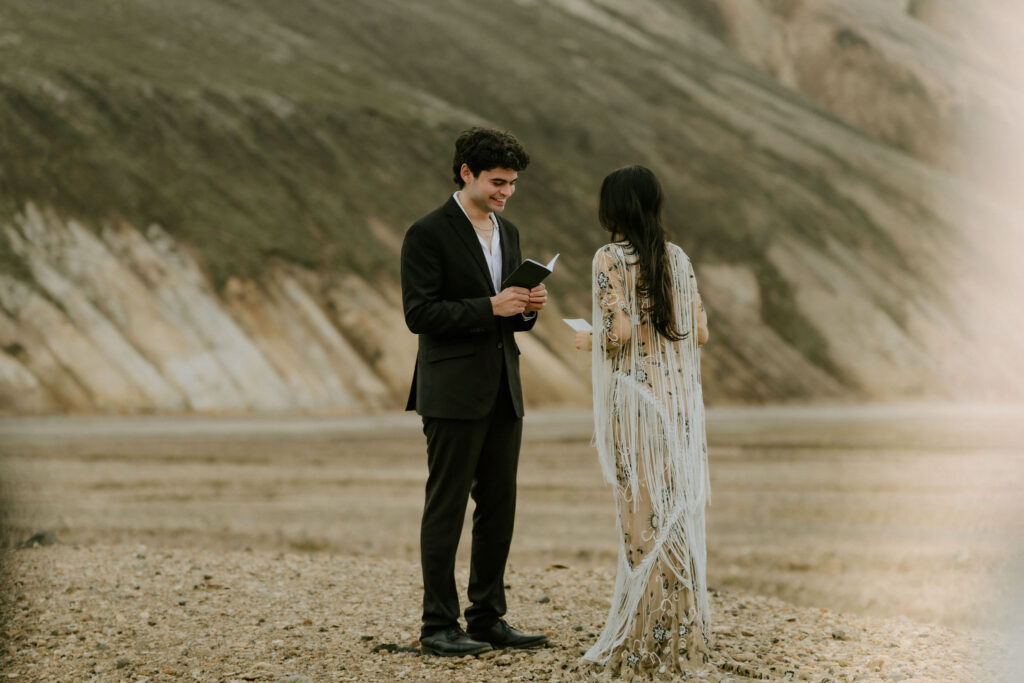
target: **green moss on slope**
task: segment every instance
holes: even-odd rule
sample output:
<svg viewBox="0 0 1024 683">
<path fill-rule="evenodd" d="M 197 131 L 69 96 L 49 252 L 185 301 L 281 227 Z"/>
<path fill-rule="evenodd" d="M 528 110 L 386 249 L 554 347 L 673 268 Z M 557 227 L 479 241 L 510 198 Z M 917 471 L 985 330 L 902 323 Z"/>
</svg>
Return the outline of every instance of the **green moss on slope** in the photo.
<svg viewBox="0 0 1024 683">
<path fill-rule="evenodd" d="M 280 259 L 318 269 L 355 271 L 374 281 L 397 277 L 398 262 L 392 246 L 412 220 L 437 206 L 454 188 L 449 179 L 451 142 L 461 129 L 480 124 L 510 129 L 523 140 L 533 157 L 508 216 L 521 227 L 524 253 L 536 257 L 564 254 L 552 281 L 566 310 L 586 310 L 590 257 L 606 237 L 596 223 L 596 196 L 602 176 L 618 166 L 640 162 L 656 170 L 668 194 L 666 217 L 676 240 L 696 262 L 731 261 L 752 267 L 765 293 L 764 321 L 821 367 L 841 377 L 814 322 L 797 307 L 786 278 L 769 264 L 766 250 L 781 235 L 818 249 L 833 239 L 855 251 L 875 250 L 895 268 L 912 269 L 886 232 L 837 189 L 835 177 L 822 173 L 825 164 L 853 174 L 833 151 L 801 140 L 799 160 L 783 158 L 764 141 L 780 132 L 756 117 L 757 106 L 767 101 L 807 120 L 832 122 L 826 113 L 736 60 L 662 35 L 644 35 L 638 23 L 619 33 L 614 22 L 585 21 L 553 4 L 505 5 L 500 13 L 454 0 L 433 3 L 325 2 L 111 0 L 105 3 L 26 3 L 3 8 L 5 39 L 0 47 L 0 211 L 9 216 L 31 200 L 98 226 L 115 216 L 142 227 L 156 222 L 195 251 L 218 286 L 233 276 L 257 277 L 270 260 Z M 721 106 L 726 76 L 732 89 L 734 116 Z M 0 240 L 0 266 L 21 267 Z M 382 240 L 369 227 L 371 222 L 392 232 Z"/>
</svg>

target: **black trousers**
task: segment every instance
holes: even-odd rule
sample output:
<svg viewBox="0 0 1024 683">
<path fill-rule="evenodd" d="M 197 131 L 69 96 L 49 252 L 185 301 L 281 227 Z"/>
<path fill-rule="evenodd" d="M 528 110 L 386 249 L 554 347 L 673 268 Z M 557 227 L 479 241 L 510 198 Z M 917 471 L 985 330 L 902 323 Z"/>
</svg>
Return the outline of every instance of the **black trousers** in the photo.
<svg viewBox="0 0 1024 683">
<path fill-rule="evenodd" d="M 516 496 L 516 478 L 522 431 L 522 419 L 516 416 L 505 378 L 490 415 L 478 420 L 461 420 L 423 417 L 423 424 L 427 442 L 428 474 L 420 540 L 424 591 L 422 637 L 458 624 L 460 605 L 454 577 L 455 559 L 469 496 L 475 501 L 468 596 L 471 604 L 465 611 L 469 631 L 486 629 L 505 614 L 504 572 L 513 533 Z"/>
</svg>

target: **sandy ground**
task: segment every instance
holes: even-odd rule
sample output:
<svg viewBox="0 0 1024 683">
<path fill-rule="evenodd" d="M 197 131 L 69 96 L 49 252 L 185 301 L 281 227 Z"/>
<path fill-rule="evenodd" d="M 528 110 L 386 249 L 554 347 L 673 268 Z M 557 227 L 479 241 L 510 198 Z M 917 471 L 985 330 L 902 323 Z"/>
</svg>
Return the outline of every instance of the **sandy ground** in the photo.
<svg viewBox="0 0 1024 683">
<path fill-rule="evenodd" d="M 844 662 L 791 659 L 795 677 L 826 680 L 978 680 L 970 666 L 1009 666 L 1020 603 L 1009 601 L 1020 576 L 1024 515 L 1024 411 L 1014 409 L 908 407 L 718 409 L 709 413 L 713 498 L 709 516 L 709 580 L 715 591 L 724 653 L 772 678 L 785 676 L 785 668 L 770 672 L 767 653 L 780 612 L 793 609 L 793 626 L 836 647 L 830 628 L 887 638 L 856 637 Z M 387 619 L 358 625 L 373 641 L 406 645 L 417 630 L 417 531 L 426 471 L 421 432 L 414 415 L 385 415 L 360 418 L 106 418 L 10 419 L 0 422 L 7 542 L 20 541 L 39 529 L 49 529 L 70 546 L 13 551 L 6 564 L 28 606 L 16 603 L 5 634 L 15 673 L 35 679 L 16 663 L 53 650 L 53 632 L 86 646 L 92 641 L 85 630 L 64 633 L 73 603 L 83 605 L 82 590 L 116 595 L 133 590 L 129 575 L 149 575 L 168 563 L 214 565 L 230 576 L 254 572 L 257 578 L 283 556 L 326 578 L 338 563 L 342 573 L 404 577 L 387 595 Z M 557 618 L 537 607 L 535 590 L 520 595 L 520 622 L 558 633 L 550 670 L 569 677 L 578 649 L 602 622 L 610 593 L 615 547 L 613 510 L 589 442 L 589 414 L 538 413 L 528 417 L 521 465 L 517 531 L 509 566 L 538 585 L 555 564 L 572 587 L 560 607 L 570 616 Z M 223 593 L 237 602 L 205 613 L 207 628 L 232 634 L 242 594 L 247 617 L 271 621 L 278 606 L 258 606 L 268 588 L 256 578 Z M 446 680 L 412 655 L 370 653 L 385 658 L 381 671 L 342 678 L 311 668 L 315 680 L 392 680 L 401 657 L 411 658 L 403 675 Z M 965 664 L 937 674 L 925 653 L 916 663 L 897 654 L 917 633 L 927 633 Z M 252 673 L 241 660 L 229 671 L 221 652 L 199 654 L 187 645 L 183 661 L 204 680 L 230 680 L 233 674 Z M 144 633 L 122 643 L 134 668 L 96 670 L 97 680 L 175 677 L 141 668 Z M 133 598 L 168 610 L 177 604 L 176 581 L 163 587 L 158 578 L 151 589 L 139 588 Z M 94 579 L 65 586 L 53 577 L 81 571 L 92 566 Z M 363 652 L 366 644 L 348 632 L 333 647 Z M 276 680 L 281 662 L 269 656 L 257 680 Z M 318 603 L 315 623 L 342 620 L 328 603 Z M 58 663 L 85 661 L 70 655 L 32 670 L 71 673 Z M 744 636 L 739 602 L 757 606 Z M 486 678 L 501 680 L 511 671 L 489 663 Z M 123 627 L 103 611 L 102 628 Z M 818 614 L 856 625 L 818 623 Z M 874 667 L 880 657 L 903 668 Z M 364 600 L 369 592 L 338 597 Z M 183 676 L 183 664 L 166 664 Z"/>
</svg>

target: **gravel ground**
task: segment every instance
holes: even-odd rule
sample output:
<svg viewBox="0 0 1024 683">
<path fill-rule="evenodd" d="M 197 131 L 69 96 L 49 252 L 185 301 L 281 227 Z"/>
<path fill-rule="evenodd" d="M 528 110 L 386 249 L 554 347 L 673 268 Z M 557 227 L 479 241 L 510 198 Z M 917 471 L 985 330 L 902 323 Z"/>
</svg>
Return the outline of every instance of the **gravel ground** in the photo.
<svg viewBox="0 0 1024 683">
<path fill-rule="evenodd" d="M 9 587 L 4 593 L 0 667 L 8 679 L 34 681 L 295 681 L 534 681 L 607 680 L 607 675 L 579 668 L 578 657 L 593 643 L 605 617 L 613 583 L 612 571 L 556 565 L 507 571 L 510 622 L 523 629 L 547 631 L 552 643 L 545 650 L 496 652 L 477 658 L 446 659 L 419 655 L 417 650 L 420 592 L 419 567 L 409 561 L 312 553 L 194 550 L 118 545 L 55 545 L 8 551 L 3 559 Z M 1008 645 L 993 632 L 966 633 L 900 618 L 863 617 L 792 605 L 731 588 L 712 594 L 716 661 L 693 677 L 710 681 L 784 680 L 837 681 L 997 681 L 997 675 L 986 666 L 1006 661 Z M 457 576 L 464 596 L 466 574 Z"/>
</svg>

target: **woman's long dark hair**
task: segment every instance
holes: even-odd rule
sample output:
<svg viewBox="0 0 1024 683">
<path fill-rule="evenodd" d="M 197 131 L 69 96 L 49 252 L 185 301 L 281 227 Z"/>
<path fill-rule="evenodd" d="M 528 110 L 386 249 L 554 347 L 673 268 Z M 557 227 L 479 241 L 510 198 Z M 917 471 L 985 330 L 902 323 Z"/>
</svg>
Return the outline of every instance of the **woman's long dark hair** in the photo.
<svg viewBox="0 0 1024 683">
<path fill-rule="evenodd" d="M 669 340 L 678 341 L 687 337 L 677 328 L 673 308 L 672 285 L 670 267 L 666 250 L 666 233 L 661 220 L 662 189 L 653 172 L 643 166 L 635 165 L 617 169 L 604 178 L 600 192 L 599 219 L 601 225 L 614 236 L 627 240 L 638 260 L 639 272 L 636 292 L 638 299 L 646 299 L 647 305 L 644 309 L 658 333 Z"/>
</svg>

